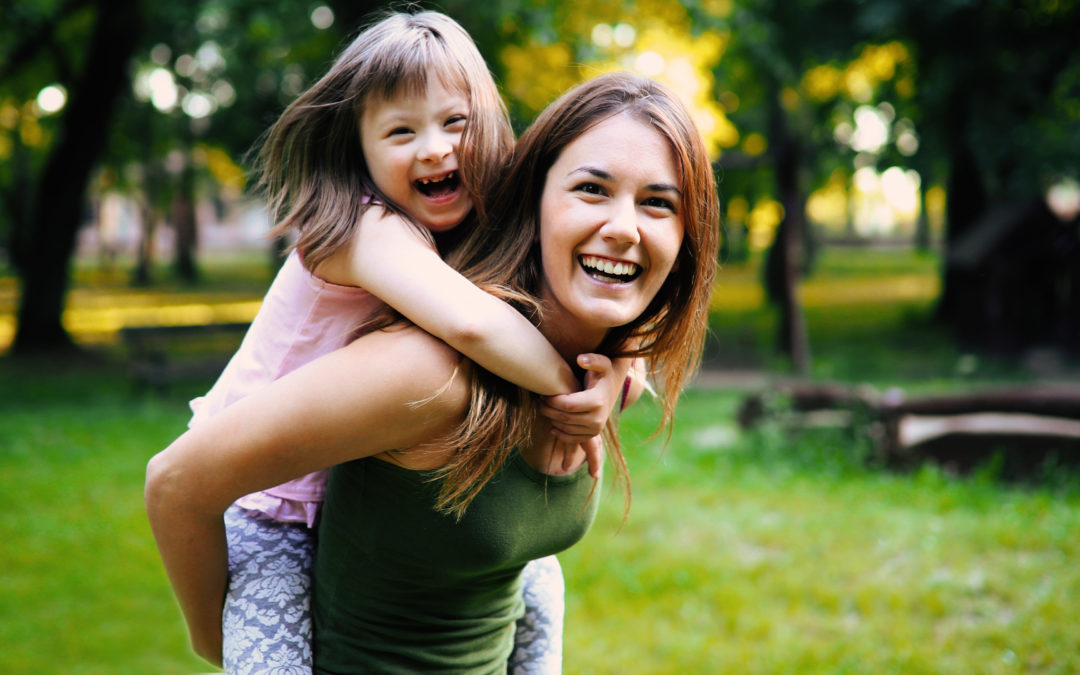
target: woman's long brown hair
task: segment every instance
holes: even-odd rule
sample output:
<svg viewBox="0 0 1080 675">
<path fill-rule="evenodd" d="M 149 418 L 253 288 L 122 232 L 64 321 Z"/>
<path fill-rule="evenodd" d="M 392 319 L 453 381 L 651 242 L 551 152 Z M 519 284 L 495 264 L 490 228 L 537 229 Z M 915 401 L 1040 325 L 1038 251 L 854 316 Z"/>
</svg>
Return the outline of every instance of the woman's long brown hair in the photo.
<svg viewBox="0 0 1080 675">
<path fill-rule="evenodd" d="M 501 296 L 539 324 L 542 320 L 538 297 L 543 273 L 538 243 L 540 201 L 547 173 L 565 147 L 600 122 L 624 113 L 654 128 L 668 141 L 681 176 L 683 241 L 672 272 L 646 310 L 634 321 L 611 331 L 596 351 L 615 357 L 638 355 L 647 357 L 653 379 L 658 383 L 664 412 L 657 431 L 670 426 L 681 390 L 700 364 L 719 245 L 719 210 L 714 176 L 702 139 L 685 107 L 673 93 L 652 80 L 625 73 L 603 75 L 573 89 L 549 106 L 520 138 L 488 214 L 450 256 L 449 261 L 475 284 Z M 439 443 L 458 449 L 439 473 L 444 479 L 438 507 L 458 517 L 515 447 L 527 442 L 535 411 L 532 396 L 477 367 L 471 367 L 471 400 L 468 415 L 452 436 Z M 626 465 L 610 423 L 606 435 L 608 450 L 625 489 L 628 508 L 630 493 Z"/>
</svg>

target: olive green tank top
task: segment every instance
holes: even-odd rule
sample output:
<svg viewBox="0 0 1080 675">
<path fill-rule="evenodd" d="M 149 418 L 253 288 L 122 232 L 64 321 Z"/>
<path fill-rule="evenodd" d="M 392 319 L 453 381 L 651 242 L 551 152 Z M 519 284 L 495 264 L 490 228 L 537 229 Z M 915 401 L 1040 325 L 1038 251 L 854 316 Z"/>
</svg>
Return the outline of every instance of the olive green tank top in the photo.
<svg viewBox="0 0 1080 675">
<path fill-rule="evenodd" d="M 315 565 L 313 602 L 315 671 L 319 673 L 489 673 L 504 672 L 514 638 L 514 623 L 523 613 L 519 573 L 528 561 L 564 550 L 583 538 L 595 515 L 599 492 L 588 497 L 594 485 L 585 465 L 571 475 L 551 476 L 535 470 L 516 450 L 470 505 L 460 522 L 433 509 L 440 483 L 430 481 L 431 472 L 410 470 L 370 457 L 332 468 L 323 507 Z"/>
</svg>

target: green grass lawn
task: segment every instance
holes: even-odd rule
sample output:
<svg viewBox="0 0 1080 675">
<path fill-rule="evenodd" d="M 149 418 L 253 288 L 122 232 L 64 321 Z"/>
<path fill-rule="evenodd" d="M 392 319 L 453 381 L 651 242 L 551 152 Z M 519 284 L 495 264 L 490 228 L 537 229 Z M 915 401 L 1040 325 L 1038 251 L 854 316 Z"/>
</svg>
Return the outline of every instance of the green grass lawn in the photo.
<svg viewBox="0 0 1080 675">
<path fill-rule="evenodd" d="M 668 450 L 645 440 L 656 412 L 646 403 L 626 414 L 623 431 L 634 479 L 633 505 L 624 526 L 621 495 L 606 494 L 600 519 L 584 542 L 562 556 L 568 584 L 567 673 L 1068 673 L 1080 671 L 1080 539 L 1080 496 L 1075 488 L 1014 488 L 981 478 L 955 479 L 929 468 L 908 476 L 868 470 L 855 461 L 857 442 L 835 431 L 793 439 L 770 427 L 744 435 L 731 421 L 738 394 L 704 391 L 687 394 Z M 143 515 L 141 492 L 144 462 L 182 430 L 187 418 L 185 399 L 202 385 L 157 398 L 133 394 L 123 373 L 94 368 L 48 373 L 3 362 L 0 416 L 0 625 L 0 673 L 179 673 L 206 670 L 187 650 L 184 632 Z"/>
<path fill-rule="evenodd" d="M 904 475 L 862 465 L 863 441 L 836 430 L 793 435 L 771 424 L 746 433 L 732 422 L 741 392 L 697 390 L 686 394 L 667 450 L 648 437 L 656 412 L 647 401 L 626 412 L 622 435 L 634 480 L 633 505 L 624 524 L 622 495 L 607 493 L 592 533 L 561 558 L 567 579 L 566 673 L 1080 673 L 1080 482 L 1067 474 L 1041 487 L 1002 484 L 989 471 L 958 479 L 930 466 Z M 189 673 L 209 670 L 191 652 L 142 510 L 142 481 L 146 460 L 185 429 L 188 400 L 210 384 L 192 381 L 158 397 L 134 391 L 121 365 L 19 363 L 0 357 L 0 634 L 0 673 Z M 816 376 L 919 388 L 956 387 L 972 380 L 1021 381 L 1034 377 L 1025 369 L 964 355 L 924 320 L 933 299 L 933 260 L 911 256 L 860 262 L 841 252 L 827 256 L 816 276 L 804 285 Z M 754 299 L 756 277 L 752 267 L 724 269 L 713 322 L 722 366 L 768 370 L 776 364 L 766 347 L 774 317 Z M 182 294 L 185 306 L 250 300 L 258 285 L 242 276 L 209 292 L 181 288 L 135 293 L 113 279 L 83 285 L 78 306 L 89 311 L 105 296 L 154 307 Z"/>
</svg>

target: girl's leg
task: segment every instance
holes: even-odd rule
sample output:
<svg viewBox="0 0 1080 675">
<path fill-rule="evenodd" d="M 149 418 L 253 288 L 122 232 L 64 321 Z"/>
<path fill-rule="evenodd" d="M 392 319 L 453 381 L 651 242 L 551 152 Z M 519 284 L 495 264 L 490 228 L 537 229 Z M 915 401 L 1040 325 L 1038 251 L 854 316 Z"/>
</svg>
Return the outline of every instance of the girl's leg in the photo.
<svg viewBox="0 0 1080 675">
<path fill-rule="evenodd" d="M 528 563 L 523 572 L 523 592 L 525 604 L 525 614 L 517 623 L 514 649 L 509 659 L 508 672 L 514 675 L 556 675 L 561 672 L 562 658 L 562 637 L 565 608 L 563 575 L 558 560 L 553 555 Z"/>
<path fill-rule="evenodd" d="M 229 561 L 229 584 L 223 612 L 223 656 L 225 671 L 230 674 L 245 675 L 253 673 L 281 675 L 305 675 L 312 673 L 312 621 L 310 611 L 311 576 L 314 548 L 314 532 L 302 524 L 283 523 L 257 517 L 233 504 L 225 514 Z"/>
</svg>

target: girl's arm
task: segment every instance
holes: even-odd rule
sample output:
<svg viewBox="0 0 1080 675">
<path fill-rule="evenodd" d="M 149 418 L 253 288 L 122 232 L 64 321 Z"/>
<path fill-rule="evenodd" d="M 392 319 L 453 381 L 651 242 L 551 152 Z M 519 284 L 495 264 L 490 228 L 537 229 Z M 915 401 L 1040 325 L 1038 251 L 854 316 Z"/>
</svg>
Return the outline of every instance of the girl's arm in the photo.
<svg viewBox="0 0 1080 675">
<path fill-rule="evenodd" d="M 635 357 L 630 364 L 627 376 L 620 399 L 619 408 L 620 412 L 637 401 L 643 392 L 647 391 L 654 397 L 658 396 L 656 392 L 648 382 L 649 371 L 646 359 L 642 357 Z"/>
<path fill-rule="evenodd" d="M 377 206 L 365 212 L 355 235 L 348 244 L 320 265 L 316 272 L 329 282 L 363 287 L 419 326 L 494 374 L 542 396 L 578 391 L 580 385 L 566 362 L 529 320 L 504 302 L 481 290 L 445 263 L 434 249 L 403 219 Z"/>
<path fill-rule="evenodd" d="M 221 515 L 239 497 L 318 469 L 392 449 L 413 447 L 450 431 L 458 422 L 468 400 L 466 378 L 456 374 L 460 357 L 444 344 L 415 328 L 388 332 L 375 332 L 299 369 L 223 410 L 205 423 L 190 430 L 153 458 L 148 465 L 145 492 L 146 511 L 166 570 L 187 621 L 195 652 L 217 665 L 221 663 L 221 624 L 228 557 Z"/>
</svg>

